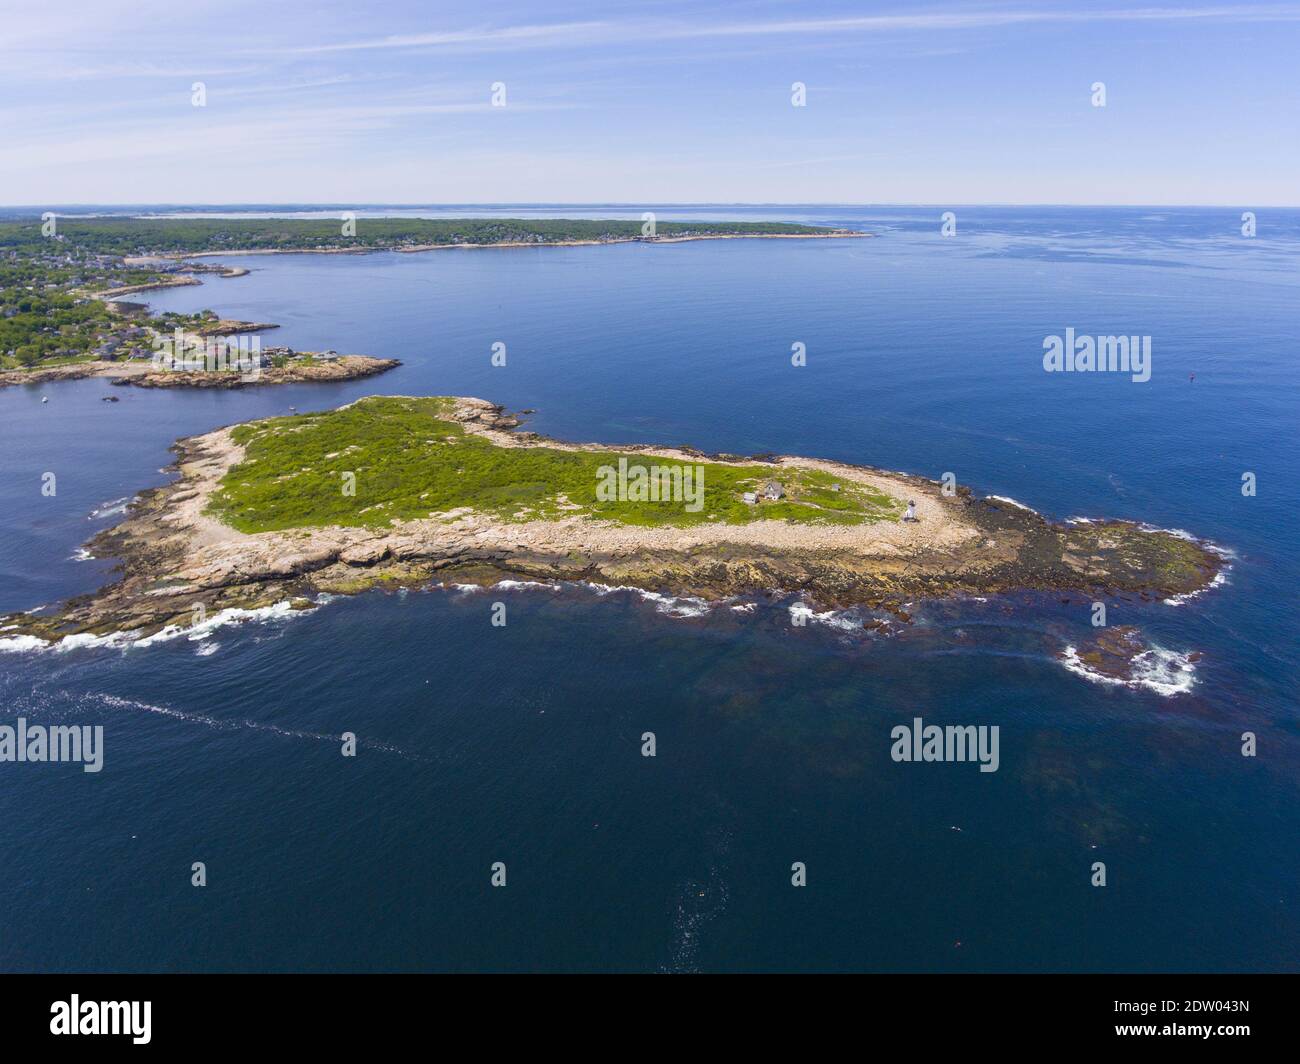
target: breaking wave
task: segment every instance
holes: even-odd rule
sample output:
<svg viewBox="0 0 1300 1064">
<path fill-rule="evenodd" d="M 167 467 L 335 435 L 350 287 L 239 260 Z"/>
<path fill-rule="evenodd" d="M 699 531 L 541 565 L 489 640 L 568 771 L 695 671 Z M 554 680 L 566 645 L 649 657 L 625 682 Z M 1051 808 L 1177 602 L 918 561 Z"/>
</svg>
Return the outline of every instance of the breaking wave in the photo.
<svg viewBox="0 0 1300 1064">
<path fill-rule="evenodd" d="M 1173 606 L 1181 606 L 1213 589 L 1228 583 L 1228 576 L 1231 566 L 1225 565 L 1215 576 L 1211 582 L 1205 587 L 1194 591 L 1172 596 L 1161 601 L 1166 605 Z"/>
<path fill-rule="evenodd" d="M 561 585 L 553 583 L 539 581 L 527 580 L 503 579 L 493 586 L 508 590 L 528 590 L 533 589 L 558 590 Z"/>
<path fill-rule="evenodd" d="M 130 504 L 136 500 L 133 495 L 103 502 L 88 515 L 87 520 L 95 520 L 107 517 L 125 514 Z"/>
<path fill-rule="evenodd" d="M 32 635 L 20 635 L 0 639 L 0 652 L 46 651 L 60 653 L 89 648 L 144 648 L 184 636 L 192 641 L 207 639 L 217 628 L 232 624 L 291 619 L 314 611 L 310 609 L 296 609 L 286 600 L 270 606 L 252 609 L 232 608 L 221 610 L 198 625 L 190 626 L 169 625 L 149 636 L 141 637 L 138 630 L 119 632 L 101 636 L 87 633 L 69 635 L 57 641 L 49 641 Z"/>
<path fill-rule="evenodd" d="M 832 609 L 819 612 L 802 602 L 795 602 L 788 607 L 791 623 L 797 626 L 805 626 L 809 623 L 821 624 L 843 632 L 864 632 L 863 618 L 860 611 L 854 608 L 839 610 Z"/>
<path fill-rule="evenodd" d="M 1059 660 L 1067 670 L 1092 682 L 1154 691 L 1165 698 L 1190 692 L 1195 684 L 1196 665 L 1187 653 L 1182 654 L 1155 645 L 1133 657 L 1131 664 L 1129 678 L 1115 677 L 1094 669 L 1080 658 L 1076 647 L 1067 645 Z"/>
<path fill-rule="evenodd" d="M 1010 505 L 1031 513 L 1037 513 L 1032 508 L 1027 506 L 1012 498 L 998 495 L 988 495 L 986 499 L 995 501 Z"/>
<path fill-rule="evenodd" d="M 581 582 L 577 585 L 590 590 L 601 596 L 617 593 L 630 593 L 647 602 L 654 603 L 657 611 L 666 615 L 679 618 L 690 618 L 699 617 L 707 614 L 720 603 L 693 596 L 672 596 L 629 586 L 613 586 L 589 582 Z"/>
</svg>

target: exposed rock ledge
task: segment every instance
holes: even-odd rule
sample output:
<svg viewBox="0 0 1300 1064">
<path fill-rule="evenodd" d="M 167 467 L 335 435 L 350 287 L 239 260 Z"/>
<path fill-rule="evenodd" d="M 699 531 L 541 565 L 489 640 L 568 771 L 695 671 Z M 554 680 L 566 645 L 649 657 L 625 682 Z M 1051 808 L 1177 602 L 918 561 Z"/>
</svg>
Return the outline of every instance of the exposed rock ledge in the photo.
<svg viewBox="0 0 1300 1064">
<path fill-rule="evenodd" d="M 946 497 L 938 484 L 923 478 L 807 458 L 770 458 L 774 470 L 796 466 L 825 469 L 916 502 L 919 522 L 825 527 L 762 519 L 748 524 L 647 528 L 585 518 L 507 522 L 464 511 L 385 528 L 329 527 L 242 534 L 204 513 L 221 477 L 243 458 L 228 427 L 175 443 L 179 476 L 172 484 L 142 492 L 124 522 L 89 541 L 92 554 L 122 559 L 120 580 L 44 615 L 16 614 L 0 619 L 0 638 L 24 634 L 54 640 L 73 634 L 137 631 L 144 636 L 169 625 L 189 626 L 200 603 L 207 616 L 226 608 L 252 608 L 288 600 L 307 605 L 307 596 L 323 591 L 345 593 L 436 578 L 488 584 L 505 577 L 582 580 L 711 598 L 761 591 L 798 592 L 822 606 L 868 605 L 895 610 L 912 598 L 1025 589 L 1171 596 L 1208 587 L 1222 563 L 1214 552 L 1185 538 L 1120 521 L 1059 525 L 1016 505 L 974 497 L 966 487 Z M 478 399 L 460 399 L 453 415 L 467 429 L 503 446 L 587 448 L 513 430 L 518 422 L 499 407 Z M 740 460 L 681 449 L 623 447 L 618 450 L 678 459 Z"/>
<path fill-rule="evenodd" d="M 339 357 L 336 361 L 263 368 L 255 379 L 243 380 L 238 372 L 210 372 L 164 371 L 155 369 L 151 362 L 128 362 L 92 361 L 34 370 L 0 372 L 0 387 L 24 384 L 37 384 L 94 377 L 108 379 L 115 384 L 152 388 L 233 388 L 292 383 L 330 383 L 364 378 L 382 373 L 401 365 L 400 360 L 349 355 Z"/>
</svg>

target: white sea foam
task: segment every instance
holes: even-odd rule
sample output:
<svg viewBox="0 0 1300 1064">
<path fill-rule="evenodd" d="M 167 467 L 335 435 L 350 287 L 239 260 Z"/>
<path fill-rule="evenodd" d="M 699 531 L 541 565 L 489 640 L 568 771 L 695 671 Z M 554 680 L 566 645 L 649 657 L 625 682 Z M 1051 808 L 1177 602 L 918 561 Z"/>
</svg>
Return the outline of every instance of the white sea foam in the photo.
<svg viewBox="0 0 1300 1064">
<path fill-rule="evenodd" d="M 545 590 L 559 590 L 561 584 L 531 580 L 502 579 L 488 586 L 469 583 L 453 583 L 442 582 L 431 585 L 433 588 L 455 592 L 460 595 L 471 595 L 497 589 L 508 591 Z"/>
<path fill-rule="evenodd" d="M 1139 530 L 1148 533 L 1165 533 L 1196 544 L 1205 550 L 1218 556 L 1227 562 L 1237 560 L 1239 555 L 1231 549 L 1197 537 L 1185 530 L 1174 528 L 1160 528 L 1147 524 L 1139 524 Z M 1165 599 L 1162 603 L 1172 606 L 1181 606 L 1210 590 L 1229 583 L 1228 575 L 1232 568 L 1231 564 L 1225 564 L 1206 587 Z"/>
<path fill-rule="evenodd" d="M 654 603 L 657 611 L 673 617 L 689 618 L 702 616 L 710 612 L 713 605 L 706 600 L 691 596 L 674 597 L 640 589 L 630 589 L 645 601 Z"/>
<path fill-rule="evenodd" d="M 790 604 L 789 609 L 792 624 L 802 626 L 810 622 L 821 624 L 843 631 L 863 631 L 861 616 L 855 610 L 829 610 L 817 612 L 802 602 Z"/>
<path fill-rule="evenodd" d="M 128 496 L 102 503 L 88 515 L 87 520 L 94 520 L 106 517 L 124 514 L 131 503 L 135 501 L 135 497 Z"/>
<path fill-rule="evenodd" d="M 1228 577 L 1231 566 L 1226 566 L 1220 570 L 1206 587 L 1190 592 L 1172 596 L 1163 600 L 1164 605 L 1175 606 L 1180 606 L 1217 587 L 1225 585 L 1229 582 Z"/>
<path fill-rule="evenodd" d="M 49 651 L 64 653 L 78 649 L 119 647 L 124 649 L 143 648 L 184 636 L 193 641 L 206 640 L 215 629 L 226 625 L 254 621 L 266 621 L 292 618 L 313 611 L 294 609 L 288 600 L 270 606 L 253 609 L 231 608 L 220 611 L 199 624 L 192 626 L 169 625 L 149 636 L 141 637 L 138 629 L 101 635 L 83 633 L 68 635 L 57 641 L 50 641 L 29 635 L 20 635 L 0 640 L 0 652 Z"/>
<path fill-rule="evenodd" d="M 93 560 L 94 556 L 89 551 L 83 547 L 84 548 L 79 548 L 70 556 L 70 560 L 81 561 Z"/>
<path fill-rule="evenodd" d="M 0 638 L 0 652 L 15 652 L 34 651 L 47 649 L 52 645 L 45 640 L 35 636 L 27 635 Z"/>
<path fill-rule="evenodd" d="M 1011 498 L 998 495 L 990 495 L 986 498 L 1013 506 L 1031 513 L 1037 513 L 1033 509 Z"/>
<path fill-rule="evenodd" d="M 30 635 L 21 635 L 0 639 L 0 652 L 41 652 L 50 651 L 62 653 L 77 649 L 100 647 L 129 647 L 138 635 L 138 631 L 125 631 L 101 636 L 87 633 L 69 635 L 58 641 L 52 641 Z"/>
<path fill-rule="evenodd" d="M 1092 682 L 1127 687 L 1131 689 L 1146 688 L 1166 697 L 1190 692 L 1196 682 L 1195 675 L 1196 668 L 1189 655 L 1152 645 L 1149 649 L 1133 656 L 1129 679 L 1111 676 L 1094 669 L 1079 658 L 1076 647 L 1067 646 L 1060 660 L 1066 669 Z"/>
<path fill-rule="evenodd" d="M 1179 528 L 1164 528 L 1143 522 L 1137 522 L 1136 526 L 1139 531 L 1150 534 L 1167 534 L 1196 544 L 1210 552 L 1228 559 L 1235 559 L 1239 556 L 1235 551 L 1196 536 L 1187 530 Z M 1109 520 L 1123 520 L 1075 516 L 1064 519 L 1066 524 L 1098 524 L 1105 523 Z"/>
<path fill-rule="evenodd" d="M 630 586 L 613 586 L 590 582 L 581 582 L 578 586 L 585 587 L 600 596 L 616 593 L 627 593 L 635 595 L 645 601 L 654 603 L 657 611 L 669 616 L 681 618 L 690 618 L 705 615 L 717 604 L 704 599 L 692 596 L 675 597 Z"/>
<path fill-rule="evenodd" d="M 102 636 L 86 633 L 69 635 L 52 645 L 56 651 L 62 653 L 77 649 L 108 647 L 128 647 L 133 645 L 138 634 L 137 630 L 110 633 Z"/>
<path fill-rule="evenodd" d="M 1140 531 L 1151 534 L 1164 533 L 1194 543 L 1200 542 L 1196 536 L 1186 530 L 1177 528 L 1162 528 L 1142 522 L 1137 525 Z"/>
<path fill-rule="evenodd" d="M 475 594 L 491 589 L 500 589 L 508 591 L 542 590 L 559 591 L 565 586 L 578 587 L 602 597 L 614 593 L 628 593 L 655 604 L 657 610 L 665 615 L 682 618 L 702 616 L 717 604 L 703 599 L 690 596 L 675 597 L 628 586 L 614 586 L 584 581 L 557 583 L 531 580 L 501 579 L 488 588 L 476 584 L 442 583 L 432 586 L 466 595 Z"/>
<path fill-rule="evenodd" d="M 1164 533 L 1196 544 L 1207 551 L 1229 560 L 1236 560 L 1239 556 L 1235 551 L 1194 535 L 1186 530 L 1177 528 L 1163 528 L 1140 522 L 1137 527 L 1140 531 L 1151 534 Z"/>
<path fill-rule="evenodd" d="M 269 606 L 252 609 L 230 608 L 222 610 L 196 625 L 188 626 L 170 625 L 147 637 L 135 640 L 131 645 L 135 647 L 146 647 L 183 636 L 192 641 L 205 640 L 215 629 L 231 624 L 292 618 L 298 614 L 312 612 L 308 610 L 295 610 L 287 599 Z"/>
<path fill-rule="evenodd" d="M 222 719 L 202 714 L 178 710 L 168 707 L 105 693 L 96 693 L 91 696 L 113 708 L 153 714 L 222 731 L 230 731 L 244 729 L 269 733 L 288 738 L 320 742 L 341 743 L 343 739 L 342 735 L 311 732 L 286 728 L 260 721 L 231 719 Z M 359 738 L 356 743 L 363 748 L 378 750 L 416 761 L 429 761 L 430 759 L 387 743 Z"/>
</svg>

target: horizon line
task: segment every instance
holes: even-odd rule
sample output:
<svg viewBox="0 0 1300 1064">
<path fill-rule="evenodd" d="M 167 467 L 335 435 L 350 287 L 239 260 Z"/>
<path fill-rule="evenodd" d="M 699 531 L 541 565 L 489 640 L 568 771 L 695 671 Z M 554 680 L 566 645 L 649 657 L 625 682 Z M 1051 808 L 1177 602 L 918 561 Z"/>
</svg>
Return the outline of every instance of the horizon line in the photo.
<svg viewBox="0 0 1300 1064">
<path fill-rule="evenodd" d="M 530 201 L 410 203 L 345 201 L 288 201 L 187 203 L 160 201 L 129 203 L 30 203 L 0 204 L 0 211 L 72 209 L 207 208 L 245 209 L 268 208 L 336 209 L 443 209 L 466 208 L 496 209 L 507 208 L 595 208 L 643 210 L 651 206 L 673 208 L 854 208 L 907 207 L 911 208 L 994 207 L 1049 207 L 1133 209 L 1242 208 L 1300 209 L 1300 202 L 1263 204 L 1246 202 L 1119 203 L 1041 201 L 1029 202 L 1007 201 L 888 201 L 866 202 L 812 201 L 693 201 L 667 202 L 646 200 L 638 202 L 602 201 Z"/>
</svg>

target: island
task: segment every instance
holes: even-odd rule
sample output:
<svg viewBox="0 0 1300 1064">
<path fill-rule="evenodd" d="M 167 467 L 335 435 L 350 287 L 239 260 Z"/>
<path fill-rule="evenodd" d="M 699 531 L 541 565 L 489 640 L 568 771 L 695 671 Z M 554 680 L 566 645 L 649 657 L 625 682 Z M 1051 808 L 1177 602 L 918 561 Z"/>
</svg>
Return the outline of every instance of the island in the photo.
<svg viewBox="0 0 1300 1064">
<path fill-rule="evenodd" d="M 307 609 L 319 595 L 447 581 L 488 586 L 504 579 L 581 582 L 717 600 L 757 593 L 797 594 L 823 608 L 867 606 L 905 616 L 905 604 L 916 598 L 1029 590 L 1166 597 L 1193 594 L 1212 585 L 1223 563 L 1221 554 L 1185 536 L 1118 520 L 1057 524 L 1018 504 L 907 474 L 807 457 L 706 454 L 693 449 L 567 443 L 526 431 L 504 408 L 478 398 L 375 396 L 328 411 L 253 421 L 177 441 L 174 482 L 139 493 L 123 522 L 89 541 L 92 555 L 120 559 L 121 578 L 99 591 L 45 611 L 0 617 L 0 638 L 26 637 L 32 642 L 185 628 L 217 612 L 279 605 Z"/>
</svg>

